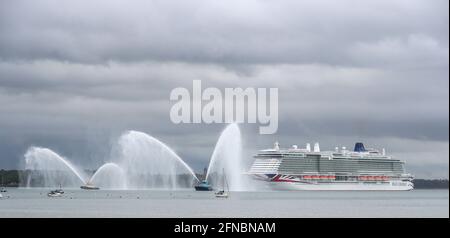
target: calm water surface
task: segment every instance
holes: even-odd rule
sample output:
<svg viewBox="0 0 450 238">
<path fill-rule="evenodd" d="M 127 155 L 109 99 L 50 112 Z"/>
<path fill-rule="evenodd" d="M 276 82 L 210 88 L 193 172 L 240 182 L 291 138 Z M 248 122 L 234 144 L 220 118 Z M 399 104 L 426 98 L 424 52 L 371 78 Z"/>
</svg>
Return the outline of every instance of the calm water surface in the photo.
<svg viewBox="0 0 450 238">
<path fill-rule="evenodd" d="M 0 199 L 0 217 L 445 217 L 449 218 L 449 190 L 434 190 L 394 191 L 317 191 L 231 192 L 228 199 L 216 198 L 213 192 L 177 191 L 136 190 L 130 191 L 114 191 L 108 190 L 88 191 L 77 189 L 65 189 L 64 197 L 54 198 L 47 197 L 48 189 L 19 189 L 9 188 L 7 193 L 3 193 L 4 197 Z"/>
</svg>

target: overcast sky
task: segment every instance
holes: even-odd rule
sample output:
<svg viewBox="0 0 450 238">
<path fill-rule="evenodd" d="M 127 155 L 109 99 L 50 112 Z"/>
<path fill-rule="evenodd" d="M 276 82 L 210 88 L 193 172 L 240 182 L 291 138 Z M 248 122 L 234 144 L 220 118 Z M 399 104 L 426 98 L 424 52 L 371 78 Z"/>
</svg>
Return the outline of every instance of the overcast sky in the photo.
<svg viewBox="0 0 450 238">
<path fill-rule="evenodd" d="M 278 140 L 284 146 L 319 141 L 322 149 L 333 149 L 336 145 L 352 147 L 355 141 L 364 141 L 367 147 L 385 147 L 388 153 L 406 161 L 408 171 L 421 178 L 449 178 L 449 0 L 383 0 L 365 1 L 351 0 L 271 1 L 265 0 L 241 1 L 166 1 L 96 1 L 0 0 L 0 168 L 20 168 L 24 153 L 30 145 L 49 147 L 82 167 L 93 168 L 109 160 L 111 147 L 123 131 L 133 129 L 151 134 L 169 145 L 198 172 L 207 165 L 217 139 L 225 125 L 174 124 L 170 122 L 170 91 L 177 87 L 192 87 L 192 80 L 200 79 L 205 87 L 279 87 L 279 131 L 273 135 L 259 135 L 257 125 L 240 124 L 244 139 L 246 160 L 251 161 L 250 155 Z"/>
</svg>

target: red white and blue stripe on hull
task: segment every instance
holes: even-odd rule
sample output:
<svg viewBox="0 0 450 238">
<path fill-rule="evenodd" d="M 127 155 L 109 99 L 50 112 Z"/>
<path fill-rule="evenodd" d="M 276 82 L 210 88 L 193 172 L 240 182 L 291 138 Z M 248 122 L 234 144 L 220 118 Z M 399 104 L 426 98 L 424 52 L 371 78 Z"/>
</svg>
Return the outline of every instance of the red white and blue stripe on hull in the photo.
<svg viewBox="0 0 450 238">
<path fill-rule="evenodd" d="M 270 174 L 254 174 L 253 177 L 255 180 L 265 181 L 268 186 L 272 189 L 277 190 L 388 190 L 407 191 L 413 189 L 413 183 L 409 181 L 394 180 L 376 181 L 343 181 L 321 180 L 322 181 L 306 180 L 302 179 L 298 176 L 292 175 Z"/>
</svg>

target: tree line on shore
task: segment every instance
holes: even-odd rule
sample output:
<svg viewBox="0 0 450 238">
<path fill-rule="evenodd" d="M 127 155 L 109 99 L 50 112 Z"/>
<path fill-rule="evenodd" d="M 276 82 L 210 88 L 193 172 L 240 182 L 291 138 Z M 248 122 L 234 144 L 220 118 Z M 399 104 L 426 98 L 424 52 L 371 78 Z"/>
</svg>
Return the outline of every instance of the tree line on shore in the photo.
<svg viewBox="0 0 450 238">
<path fill-rule="evenodd" d="M 26 170 L 0 170 L 0 186 L 11 187 L 17 187 L 21 186 L 21 178 L 25 178 L 28 173 Z M 449 179 L 414 179 L 414 187 L 417 189 L 449 189 Z"/>
</svg>

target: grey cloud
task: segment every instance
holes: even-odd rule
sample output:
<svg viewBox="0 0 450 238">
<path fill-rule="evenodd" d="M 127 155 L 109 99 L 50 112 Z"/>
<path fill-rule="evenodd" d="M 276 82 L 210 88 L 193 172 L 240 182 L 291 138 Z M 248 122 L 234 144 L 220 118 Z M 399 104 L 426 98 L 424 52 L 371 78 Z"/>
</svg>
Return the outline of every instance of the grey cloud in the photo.
<svg viewBox="0 0 450 238">
<path fill-rule="evenodd" d="M 411 169 L 419 176 L 448 177 L 448 138 L 449 59 L 448 48 L 448 1 L 345 1 L 338 4 L 334 1 L 110 1 L 68 1 L 63 4 L 59 1 L 0 1 L 0 152 L 0 167 L 19 167 L 25 149 L 31 145 L 49 147 L 86 167 L 94 167 L 108 158 L 111 146 L 123 131 L 131 129 L 147 132 L 167 143 L 199 172 L 207 163 L 223 125 L 177 125 L 170 122 L 169 113 L 172 104 L 169 100 L 170 91 L 177 87 L 191 88 L 193 79 L 202 80 L 203 87 L 279 87 L 280 126 L 276 135 L 257 135 L 257 125 L 241 124 L 248 161 L 256 150 L 269 146 L 275 141 L 300 144 L 317 140 L 329 148 L 339 145 L 351 146 L 356 139 L 387 148 L 393 153 L 411 162 Z"/>
<path fill-rule="evenodd" d="M 178 61 L 198 63 L 211 62 L 227 64 L 246 63 L 314 63 L 338 65 L 379 65 L 402 64 L 404 59 L 411 61 L 420 60 L 421 55 L 417 55 L 414 51 L 423 51 L 442 67 L 448 63 L 448 12 L 441 10 L 449 8 L 446 0 L 428 4 L 420 0 L 407 2 L 376 1 L 363 3 L 355 1 L 342 2 L 337 4 L 333 1 L 285 1 L 281 3 L 269 1 L 233 1 L 226 4 L 214 1 L 133 1 L 127 4 L 121 1 L 99 1 L 93 4 L 89 1 L 75 1 L 62 4 L 57 1 L 39 1 L 34 4 L 23 1 L 7 1 L 2 4 L 0 44 L 0 54 L 4 60 L 25 60 L 48 59 L 86 63 L 104 63 L 110 61 L 134 61 L 151 60 Z M 397 58 L 385 57 L 397 49 Z"/>
</svg>

